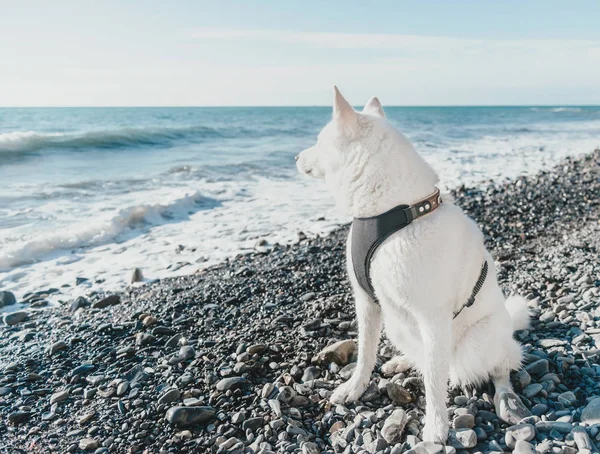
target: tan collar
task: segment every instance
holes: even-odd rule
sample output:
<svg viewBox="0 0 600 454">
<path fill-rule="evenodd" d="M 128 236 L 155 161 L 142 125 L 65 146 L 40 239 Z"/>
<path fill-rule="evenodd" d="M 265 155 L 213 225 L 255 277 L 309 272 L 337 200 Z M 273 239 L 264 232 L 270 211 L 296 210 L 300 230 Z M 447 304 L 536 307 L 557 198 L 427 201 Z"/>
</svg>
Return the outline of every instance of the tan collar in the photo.
<svg viewBox="0 0 600 454">
<path fill-rule="evenodd" d="M 439 207 L 442 202 L 440 191 L 437 187 L 435 192 L 427 197 L 411 205 L 409 208 L 413 220 L 419 217 L 430 213 Z"/>
</svg>

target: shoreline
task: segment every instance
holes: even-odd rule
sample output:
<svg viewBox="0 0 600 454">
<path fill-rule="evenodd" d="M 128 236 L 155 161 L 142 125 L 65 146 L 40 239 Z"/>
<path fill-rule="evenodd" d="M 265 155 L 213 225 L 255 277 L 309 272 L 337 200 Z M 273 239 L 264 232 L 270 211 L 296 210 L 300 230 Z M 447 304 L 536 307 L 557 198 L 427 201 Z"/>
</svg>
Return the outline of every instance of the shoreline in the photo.
<svg viewBox="0 0 600 454">
<path fill-rule="evenodd" d="M 379 367 L 393 353 L 385 340 L 381 345 L 380 356 L 367 396 L 355 406 L 331 408 L 326 400 L 332 389 L 352 372 L 341 349 L 353 347 L 346 341 L 333 355 L 339 364 L 317 354 L 331 343 L 356 338 L 356 324 L 344 264 L 346 225 L 331 234 L 236 257 L 192 275 L 168 278 L 111 296 L 98 294 L 60 306 L 33 312 L 12 326 L 0 325 L 0 450 L 28 446 L 32 453 L 51 450 L 62 452 L 196 452 L 242 452 L 249 447 L 256 452 L 341 452 L 345 449 L 399 453 L 415 444 L 421 429 L 423 395 L 415 375 L 382 378 Z M 574 438 L 569 434 L 580 420 L 589 397 L 600 394 L 600 367 L 595 364 L 600 352 L 600 262 L 600 149 L 586 155 L 567 159 L 552 169 L 483 189 L 459 188 L 452 193 L 456 201 L 483 229 L 487 245 L 496 261 L 499 281 L 506 293 L 518 291 L 527 298 L 534 314 L 532 329 L 517 334 L 525 349 L 525 369 L 513 375 L 513 384 L 538 419 L 529 420 L 537 446 L 570 454 L 574 448 L 596 450 L 582 445 L 599 437 L 599 427 L 592 426 Z M 453 415 L 472 414 L 473 428 L 465 426 L 472 452 L 506 450 L 511 437 L 493 413 L 487 392 L 479 389 L 474 397 L 453 393 Z M 397 393 L 410 395 L 410 402 L 396 406 L 406 409 L 410 421 L 398 440 L 410 443 L 403 448 L 382 436 L 386 418 L 399 402 Z M 186 418 L 197 418 L 190 426 L 178 427 Z M 177 406 L 194 407 L 185 411 L 168 410 Z M 453 449 L 468 448 L 455 441 Z M 600 407 L 595 414 L 600 424 Z"/>
</svg>

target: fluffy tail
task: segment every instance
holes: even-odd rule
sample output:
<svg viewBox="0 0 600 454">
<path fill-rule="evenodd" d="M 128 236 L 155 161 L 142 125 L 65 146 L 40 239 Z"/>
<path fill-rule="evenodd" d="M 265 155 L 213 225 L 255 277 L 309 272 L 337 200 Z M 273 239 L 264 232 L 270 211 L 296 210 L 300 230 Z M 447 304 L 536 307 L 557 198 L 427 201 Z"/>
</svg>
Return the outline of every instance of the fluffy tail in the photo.
<svg viewBox="0 0 600 454">
<path fill-rule="evenodd" d="M 530 311 L 525 298 L 517 295 L 513 295 L 506 298 L 505 305 L 511 317 L 513 325 L 513 330 L 522 330 L 527 329 L 530 325 Z"/>
</svg>

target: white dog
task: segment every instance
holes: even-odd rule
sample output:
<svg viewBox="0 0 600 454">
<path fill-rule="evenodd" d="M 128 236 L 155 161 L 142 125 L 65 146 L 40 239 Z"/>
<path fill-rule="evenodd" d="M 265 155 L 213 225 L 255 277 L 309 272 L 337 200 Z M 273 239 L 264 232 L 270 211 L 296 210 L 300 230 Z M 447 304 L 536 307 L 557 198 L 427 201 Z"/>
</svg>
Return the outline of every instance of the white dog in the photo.
<svg viewBox="0 0 600 454">
<path fill-rule="evenodd" d="M 446 442 L 449 426 L 446 404 L 449 383 L 453 386 L 474 386 L 491 379 L 495 386 L 495 408 L 500 418 L 514 425 L 530 414 L 513 390 L 509 378 L 510 371 L 520 367 L 522 358 L 520 345 L 513 338 L 513 331 L 527 328 L 529 321 L 527 302 L 519 297 L 504 298 L 493 271 L 493 259 L 485 248 L 481 230 L 456 206 L 444 199 L 437 209 L 415 220 L 411 224 L 388 237 L 372 256 L 370 272 L 371 282 L 377 302 L 359 285 L 352 265 L 351 240 L 347 244 L 347 266 L 355 297 L 359 329 L 357 366 L 352 377 L 335 391 L 331 398 L 334 403 L 352 402 L 359 399 L 368 386 L 375 361 L 383 322 L 388 338 L 403 353 L 382 366 L 383 374 L 393 374 L 413 367 L 422 374 L 426 393 L 425 441 Z M 296 159 L 300 172 L 326 181 L 339 206 L 355 218 L 376 216 L 402 204 L 413 204 L 434 193 L 438 178 L 434 171 L 416 152 L 407 139 L 387 122 L 381 103 L 373 97 L 361 112 L 356 112 L 335 87 L 333 119 L 320 133 L 316 145 L 302 152 Z M 490 271 L 472 306 L 465 307 L 481 272 L 484 260 L 490 265 Z"/>
</svg>

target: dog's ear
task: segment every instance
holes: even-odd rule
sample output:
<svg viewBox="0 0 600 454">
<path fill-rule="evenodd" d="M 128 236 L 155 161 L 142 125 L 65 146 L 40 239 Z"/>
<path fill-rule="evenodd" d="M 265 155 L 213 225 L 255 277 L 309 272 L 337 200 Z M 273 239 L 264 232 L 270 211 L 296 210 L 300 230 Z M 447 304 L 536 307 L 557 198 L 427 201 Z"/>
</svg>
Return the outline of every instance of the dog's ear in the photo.
<svg viewBox="0 0 600 454">
<path fill-rule="evenodd" d="M 333 118 L 339 121 L 347 126 L 351 126 L 356 122 L 357 118 L 356 112 L 353 108 L 343 96 L 337 87 L 338 86 L 334 86 Z"/>
<path fill-rule="evenodd" d="M 385 117 L 385 113 L 381 103 L 377 97 L 372 97 L 365 106 L 362 111 L 364 113 L 381 117 Z"/>
</svg>

